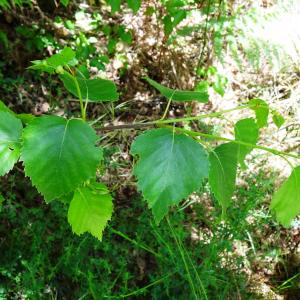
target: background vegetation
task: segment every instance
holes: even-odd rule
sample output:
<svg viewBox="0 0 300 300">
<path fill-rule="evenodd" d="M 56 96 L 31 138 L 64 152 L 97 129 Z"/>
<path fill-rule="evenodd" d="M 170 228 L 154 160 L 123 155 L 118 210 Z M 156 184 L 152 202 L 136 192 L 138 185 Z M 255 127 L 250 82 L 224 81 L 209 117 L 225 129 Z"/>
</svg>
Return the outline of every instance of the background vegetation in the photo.
<svg viewBox="0 0 300 300">
<path fill-rule="evenodd" d="M 0 0 L 0 99 L 16 112 L 40 115 L 46 113 L 69 116 L 78 116 L 80 109 L 77 101 L 67 102 L 67 94 L 54 76 L 38 75 L 27 68 L 32 60 L 42 59 L 67 46 L 74 48 L 82 72 L 90 71 L 92 75 L 112 79 L 118 86 L 120 101 L 116 104 L 90 105 L 87 118 L 100 128 L 104 125 L 117 126 L 136 121 L 158 119 L 165 111 L 169 118 L 229 108 L 255 97 L 263 98 L 285 117 L 285 124 L 278 132 L 272 125 L 264 130 L 265 144 L 272 144 L 282 151 L 299 151 L 300 106 L 299 101 L 299 4 L 295 1 L 227 1 L 223 0 L 141 1 L 84 1 Z M 131 172 L 133 162 L 129 154 L 129 148 L 132 140 L 140 130 L 102 131 L 105 168 L 102 178 L 114 193 L 114 215 L 101 242 L 88 235 L 74 236 L 67 222 L 65 204 L 58 202 L 46 204 L 24 175 L 21 163 L 7 176 L 1 178 L 0 217 L 0 299 L 294 299 L 300 299 L 300 222 L 296 219 L 290 229 L 285 229 L 275 222 L 268 209 L 271 193 L 290 171 L 278 160 L 255 151 L 248 159 L 248 170 L 240 170 L 240 178 L 233 205 L 229 210 L 226 222 L 220 220 L 221 209 L 205 186 L 170 213 L 169 217 L 156 226 L 145 202 L 136 190 Z M 206 105 L 193 103 L 171 105 L 143 80 L 144 75 L 172 88 L 209 90 L 210 102 Z M 191 126 L 208 133 L 231 134 L 234 114 L 204 123 L 196 120 Z"/>
</svg>

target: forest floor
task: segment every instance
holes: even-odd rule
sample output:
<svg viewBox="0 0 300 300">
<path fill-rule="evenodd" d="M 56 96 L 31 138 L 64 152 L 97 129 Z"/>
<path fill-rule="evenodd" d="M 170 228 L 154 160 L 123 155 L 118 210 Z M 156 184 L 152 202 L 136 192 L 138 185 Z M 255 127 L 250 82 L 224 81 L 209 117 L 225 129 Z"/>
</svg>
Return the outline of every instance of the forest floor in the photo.
<svg viewBox="0 0 300 300">
<path fill-rule="evenodd" d="M 101 243 L 88 235 L 78 237 L 72 234 L 66 219 L 66 208 L 61 202 L 46 204 L 24 175 L 22 163 L 18 163 L 15 169 L 1 179 L 1 188 L 4 199 L 0 213 L 0 299 L 192 299 L 194 290 L 198 291 L 202 299 L 300 299 L 300 221 L 296 219 L 290 228 L 284 228 L 277 223 L 268 208 L 272 194 L 291 171 L 284 160 L 255 150 L 247 159 L 248 170 L 240 170 L 232 207 L 228 211 L 228 222 L 220 221 L 221 209 L 205 187 L 192 195 L 177 208 L 172 210 L 169 217 L 158 226 L 154 222 L 146 203 L 136 189 L 132 168 L 133 161 L 129 153 L 131 142 L 141 130 L 100 131 L 103 126 L 128 124 L 138 121 L 159 119 L 167 109 L 167 101 L 142 79 L 145 75 L 167 86 L 182 89 L 193 89 L 198 84 L 194 69 L 201 55 L 203 41 L 198 34 L 186 37 L 177 36 L 176 47 L 166 43 L 161 25 L 153 15 L 149 16 L 144 6 L 136 15 L 129 10 L 111 17 L 107 6 L 101 12 L 102 20 L 108 24 L 121 24 L 133 32 L 131 44 L 118 41 L 115 52 L 103 71 L 95 67 L 89 68 L 94 76 L 104 76 L 115 81 L 121 94 L 118 104 L 91 105 L 88 112 L 89 120 L 99 120 L 94 127 L 99 130 L 104 148 L 104 162 L 106 169 L 101 178 L 114 193 L 114 215 Z M 264 99 L 274 109 L 282 114 L 286 121 L 280 131 L 272 124 L 262 132 L 262 144 L 284 151 L 299 150 L 300 116 L 300 74 L 293 65 L 280 72 L 274 71 L 266 61 L 258 70 L 245 59 L 239 67 L 230 54 L 225 52 L 222 64 L 216 60 L 213 65 L 218 71 L 218 78 L 224 79 L 224 96 L 209 88 L 210 103 L 171 104 L 167 111 L 167 118 L 213 112 L 231 108 L 254 98 Z M 57 78 L 44 75 L 39 76 L 26 69 L 31 61 L 53 53 L 56 48 L 50 43 L 40 51 L 34 46 L 28 47 L 34 36 L 15 28 L 31 28 L 26 20 L 37 20 L 36 12 L 28 9 L 21 18 L 9 11 L 2 13 L 0 23 L 7 33 L 10 48 L 0 47 L 0 99 L 16 112 L 39 115 L 46 113 L 76 117 L 80 109 L 77 101 L 66 102 L 69 96 L 62 88 Z M 56 26 L 52 32 L 53 38 L 61 45 L 76 45 L 83 29 L 85 38 L 90 40 L 97 53 L 107 52 L 107 37 L 103 31 L 87 30 L 89 24 L 96 20 L 96 9 L 86 5 L 74 14 L 79 8 L 71 6 L 68 11 L 58 10 L 56 15 L 65 21 L 70 19 L 76 26 Z M 217 133 L 227 137 L 232 136 L 233 121 L 253 115 L 248 110 L 192 124 L 196 130 Z M 190 25 L 198 21 L 192 18 L 183 21 Z"/>
</svg>

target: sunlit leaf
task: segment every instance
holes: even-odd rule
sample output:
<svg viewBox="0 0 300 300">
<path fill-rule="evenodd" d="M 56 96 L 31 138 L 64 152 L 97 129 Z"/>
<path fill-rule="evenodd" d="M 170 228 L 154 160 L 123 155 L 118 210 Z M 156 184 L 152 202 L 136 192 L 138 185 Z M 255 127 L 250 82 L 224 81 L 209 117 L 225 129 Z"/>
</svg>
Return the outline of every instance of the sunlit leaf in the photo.
<svg viewBox="0 0 300 300">
<path fill-rule="evenodd" d="M 272 119 L 275 125 L 279 128 L 284 124 L 285 120 L 283 116 L 279 113 L 277 111 L 273 111 L 272 114 Z"/>
<path fill-rule="evenodd" d="M 22 121 L 22 123 L 27 125 L 28 124 L 36 118 L 35 116 L 31 114 L 27 114 L 23 113 L 24 114 L 16 114 L 15 116 Z"/>
<path fill-rule="evenodd" d="M 201 145 L 193 139 L 182 134 L 177 134 L 168 129 L 155 129 L 138 136 L 132 145 L 131 149 L 131 153 L 140 157 L 134 169 L 134 173 L 138 180 L 138 187 L 142 192 L 150 208 L 152 208 L 155 219 L 158 222 L 166 215 L 170 206 L 175 205 L 195 191 L 200 187 L 203 181 L 208 175 L 208 170 L 209 166 L 207 154 Z"/>
<path fill-rule="evenodd" d="M 93 183 L 88 186 L 78 188 L 75 192 L 72 200 L 69 207 L 68 216 L 68 220 L 72 227 L 73 232 L 79 235 L 88 232 L 100 240 L 102 239 L 102 233 L 107 223 L 110 219 L 113 211 L 113 207 L 112 198 L 106 186 L 100 183 Z"/>
<path fill-rule="evenodd" d="M 271 203 L 270 208 L 275 212 L 277 220 L 286 227 L 290 225 L 292 220 L 300 213 L 300 166 L 297 166 L 292 172 L 290 176 L 281 186 L 275 193 L 272 199 Z"/>
<path fill-rule="evenodd" d="M 219 202 L 222 206 L 224 210 L 230 205 L 232 196 L 234 192 L 235 188 L 236 177 L 237 169 L 237 145 L 233 143 L 227 143 L 219 146 L 212 151 L 209 155 L 210 166 L 209 175 L 209 183 L 212 191 L 214 195 Z"/>
<path fill-rule="evenodd" d="M 91 127 L 81 120 L 77 119 L 67 120 L 61 117 L 53 116 L 44 116 L 35 119 L 25 128 L 23 136 L 24 142 L 21 157 L 24 163 L 26 176 L 30 177 L 33 184 L 38 190 L 45 197 L 46 201 L 50 201 L 72 191 L 85 181 L 94 176 L 99 162 L 102 157 L 102 151 L 95 147 L 97 136 Z"/>
<path fill-rule="evenodd" d="M 68 65 L 72 65 L 74 62 L 76 53 L 71 48 L 67 47 L 66 46 L 63 50 L 58 53 L 53 55 L 48 58 L 41 60 L 32 61 L 33 65 L 29 67 L 29 69 L 38 70 L 39 70 L 52 74 L 56 72 L 60 73 L 64 70 L 58 68 L 61 68 Z"/>
<path fill-rule="evenodd" d="M 11 170 L 16 162 L 18 161 L 20 154 L 20 139 L 22 132 L 22 124 L 20 120 L 15 117 L 12 113 L 5 111 L 0 111 L 0 176 L 2 176 Z"/>
<path fill-rule="evenodd" d="M 268 104 L 263 100 L 259 99 L 253 99 L 249 101 L 250 106 L 251 104 L 251 110 L 252 108 L 255 112 L 257 123 L 257 124 L 259 127 L 260 128 L 267 126 L 268 122 L 269 108 Z"/>
<path fill-rule="evenodd" d="M 248 119 L 243 119 L 239 121 L 235 124 L 235 139 L 238 141 L 244 142 L 249 144 L 256 145 L 259 135 L 259 129 L 254 119 L 250 118 L 246 118 Z M 246 166 L 244 162 L 246 155 L 250 153 L 253 149 L 253 147 L 247 146 L 238 143 L 237 148 L 237 158 L 238 162 L 244 169 Z"/>
</svg>

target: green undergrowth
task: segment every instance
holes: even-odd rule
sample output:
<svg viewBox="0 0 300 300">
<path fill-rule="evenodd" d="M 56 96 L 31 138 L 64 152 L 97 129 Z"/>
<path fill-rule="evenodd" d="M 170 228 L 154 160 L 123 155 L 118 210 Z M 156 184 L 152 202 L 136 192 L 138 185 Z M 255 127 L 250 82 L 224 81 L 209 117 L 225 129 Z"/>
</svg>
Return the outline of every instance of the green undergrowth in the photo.
<svg viewBox="0 0 300 300">
<path fill-rule="evenodd" d="M 268 212 L 263 210 L 262 200 L 273 190 L 273 180 L 261 177 L 258 184 L 254 183 L 257 178 L 247 177 L 247 187 L 237 189 L 235 205 L 228 211 L 228 223 L 222 223 L 215 217 L 221 214 L 216 208 L 209 209 L 200 202 L 181 210 L 173 211 L 167 219 L 156 225 L 145 203 L 137 195 L 130 197 L 130 203 L 125 204 L 116 198 L 114 206 L 119 206 L 110 225 L 104 232 L 105 238 L 101 242 L 89 235 L 76 236 L 72 233 L 65 216 L 67 208 L 61 203 L 56 201 L 47 206 L 33 188 L 29 188 L 28 183 L 19 173 L 2 180 L 2 186 L 6 186 L 0 221 L 0 299 L 172 299 L 242 299 L 257 299 L 256 295 L 249 294 L 249 284 L 243 272 L 244 264 L 243 259 L 235 254 L 233 244 L 234 240 L 245 241 L 253 247 L 259 247 L 259 236 L 252 236 L 256 229 L 272 221 L 268 216 Z M 256 214 L 255 225 L 247 222 L 247 215 Z M 201 238 L 191 238 L 191 230 L 196 230 Z M 251 261 L 254 252 L 250 250 L 248 259 Z M 130 206 L 122 210 L 123 205 Z"/>
</svg>

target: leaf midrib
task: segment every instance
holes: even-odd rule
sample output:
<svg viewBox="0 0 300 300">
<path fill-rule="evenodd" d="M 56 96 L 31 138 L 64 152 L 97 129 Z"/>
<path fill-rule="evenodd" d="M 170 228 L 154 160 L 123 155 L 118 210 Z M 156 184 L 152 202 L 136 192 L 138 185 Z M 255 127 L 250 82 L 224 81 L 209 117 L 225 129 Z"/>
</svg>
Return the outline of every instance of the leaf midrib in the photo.
<svg viewBox="0 0 300 300">
<path fill-rule="evenodd" d="M 165 169 L 163 177 L 164 178 L 164 182 L 163 184 L 164 188 L 163 191 L 165 191 L 165 190 L 168 185 L 166 183 L 166 179 L 168 178 L 167 174 L 168 176 L 169 167 L 170 169 L 170 164 L 172 160 L 174 145 L 175 138 L 175 134 L 173 131 L 172 138 L 172 142 L 171 146 L 170 153 L 168 161 L 167 166 Z M 157 202 L 157 201 L 158 200 L 154 201 Z"/>
<path fill-rule="evenodd" d="M 65 140 L 66 134 L 70 120 L 67 120 L 67 123 L 66 123 L 63 135 L 62 141 L 60 147 L 60 151 L 58 161 L 60 162 L 62 154 L 63 147 Z"/>
</svg>

